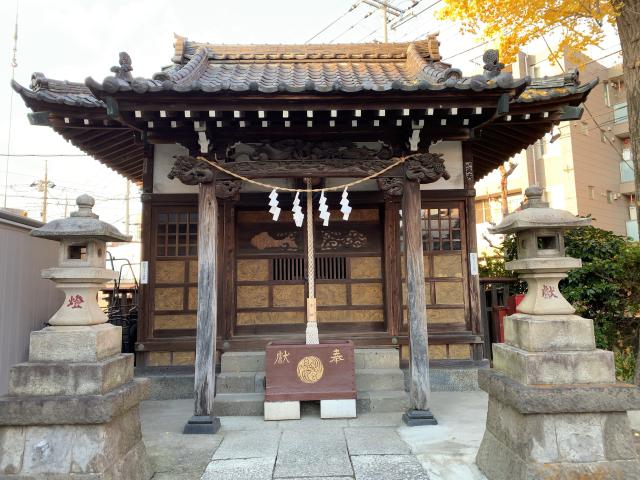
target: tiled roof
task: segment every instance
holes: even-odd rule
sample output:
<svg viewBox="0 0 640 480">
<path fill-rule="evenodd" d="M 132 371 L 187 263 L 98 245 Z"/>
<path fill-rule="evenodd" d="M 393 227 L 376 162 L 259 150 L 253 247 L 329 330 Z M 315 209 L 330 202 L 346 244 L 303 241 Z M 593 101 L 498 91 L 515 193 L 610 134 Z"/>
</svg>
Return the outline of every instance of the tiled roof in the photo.
<svg viewBox="0 0 640 480">
<path fill-rule="evenodd" d="M 48 103 L 82 107 L 97 108 L 104 108 L 105 104 L 94 96 L 87 86 L 83 83 L 54 80 L 45 77 L 43 73 L 35 72 L 31 78 L 31 89 L 24 87 L 12 80 L 12 86 L 16 92 L 20 94 L 26 100 L 36 100 Z"/>
<path fill-rule="evenodd" d="M 149 78 L 134 78 L 130 80 L 118 75 L 107 77 L 102 83 L 87 78 L 87 85 L 95 92 L 103 91 L 109 93 L 132 91 L 138 93 L 171 91 L 176 92 L 211 92 L 230 91 L 235 92 L 254 91 L 264 93 L 287 92 L 330 92 L 442 90 L 447 89 L 476 90 L 516 87 L 523 84 L 523 80 L 515 82 L 510 74 L 503 73 L 490 77 L 482 75 L 464 78 L 461 71 L 441 62 L 436 35 L 425 39 L 408 43 L 312 45 L 216 45 L 189 41 L 182 37 L 176 37 L 174 64 Z"/>
</svg>

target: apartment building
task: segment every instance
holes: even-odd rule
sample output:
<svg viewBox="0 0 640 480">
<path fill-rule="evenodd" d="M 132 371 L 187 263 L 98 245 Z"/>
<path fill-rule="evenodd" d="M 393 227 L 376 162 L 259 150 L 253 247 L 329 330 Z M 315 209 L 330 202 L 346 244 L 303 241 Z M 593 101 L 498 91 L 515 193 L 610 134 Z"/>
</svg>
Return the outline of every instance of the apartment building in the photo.
<svg viewBox="0 0 640 480">
<path fill-rule="evenodd" d="M 593 225 L 639 240 L 634 203 L 634 173 L 630 147 L 626 95 L 621 66 L 607 67 L 585 56 L 561 58 L 556 64 L 547 60 L 548 54 L 530 55 L 522 53 L 511 67 L 515 77 L 531 76 L 535 78 L 572 75 L 576 68 L 582 83 L 597 77 L 601 81 L 592 91 L 583 107 L 584 111 L 581 119 L 560 123 L 542 139 L 511 159 L 512 164 L 517 165 L 507 179 L 508 203 L 509 213 L 519 207 L 526 186 L 536 183 L 545 188 L 545 195 L 552 207 L 566 209 L 576 214 L 593 216 Z M 476 213 L 479 251 L 491 252 L 491 245 L 501 242 L 486 231 L 490 225 L 502 219 L 501 173 L 495 170 L 476 183 Z"/>
</svg>

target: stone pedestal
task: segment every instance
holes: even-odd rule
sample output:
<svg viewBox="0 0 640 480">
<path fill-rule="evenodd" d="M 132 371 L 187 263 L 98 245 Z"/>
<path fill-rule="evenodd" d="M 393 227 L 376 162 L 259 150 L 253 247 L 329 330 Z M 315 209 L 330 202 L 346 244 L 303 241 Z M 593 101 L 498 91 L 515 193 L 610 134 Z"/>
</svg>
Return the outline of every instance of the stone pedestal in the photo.
<svg viewBox="0 0 640 480">
<path fill-rule="evenodd" d="M 153 474 L 142 439 L 138 407 L 139 403 L 146 395 L 147 381 L 133 378 L 133 355 L 120 353 L 121 328 L 107 324 L 93 326 L 49 327 L 31 334 L 29 362 L 16 365 L 11 370 L 8 396 L 0 398 L 0 478 L 38 480 L 72 478 L 99 480 L 148 480 Z"/>
<path fill-rule="evenodd" d="M 517 314 L 505 318 L 505 344 L 494 344 L 494 370 L 479 372 L 479 386 L 489 394 L 489 406 L 485 434 L 476 459 L 478 466 L 489 479 L 497 480 L 581 478 L 640 479 L 640 462 L 637 457 L 626 411 L 640 408 L 640 389 L 634 386 L 616 383 L 612 352 L 596 349 L 593 334 L 593 321 L 573 315 L 535 315 Z"/>
</svg>

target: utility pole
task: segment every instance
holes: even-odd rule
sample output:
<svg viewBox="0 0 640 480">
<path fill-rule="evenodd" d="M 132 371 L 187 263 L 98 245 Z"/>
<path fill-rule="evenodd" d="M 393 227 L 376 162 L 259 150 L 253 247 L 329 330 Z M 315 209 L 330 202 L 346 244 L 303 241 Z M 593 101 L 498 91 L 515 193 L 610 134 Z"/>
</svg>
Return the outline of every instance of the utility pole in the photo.
<svg viewBox="0 0 640 480">
<path fill-rule="evenodd" d="M 9 171 L 11 148 L 12 115 L 13 107 L 13 96 L 14 92 L 12 88 L 10 94 L 9 117 L 7 135 L 7 154 L 5 162 L 4 189 L 3 208 L 7 207 L 8 186 L 9 176 Z M 16 12 L 14 29 L 11 68 L 11 75 L 12 81 L 15 77 L 15 70 L 17 66 L 17 52 L 18 30 L 18 0 L 16 0 Z"/>
<path fill-rule="evenodd" d="M 383 3 L 382 9 L 384 34 L 383 39 L 384 43 L 388 43 L 388 4 L 386 0 Z"/>
<path fill-rule="evenodd" d="M 64 214 L 64 218 L 67 218 L 68 214 L 68 193 L 65 197 Z"/>
<path fill-rule="evenodd" d="M 386 44 L 388 41 L 388 33 L 389 15 L 392 15 L 394 17 L 399 18 L 409 9 L 403 10 L 393 5 L 394 4 L 390 4 L 388 0 L 362 0 L 365 4 L 370 6 L 381 11 L 383 22 L 383 40 Z M 412 6 L 413 7 L 415 5 L 415 1 Z"/>
<path fill-rule="evenodd" d="M 130 180 L 127 179 L 126 182 L 125 208 L 125 234 L 129 236 L 130 224 Z"/>
<path fill-rule="evenodd" d="M 43 205 L 41 213 L 41 217 L 43 222 L 47 221 L 48 192 L 49 189 L 55 187 L 55 184 L 48 179 L 48 159 L 45 159 L 45 166 L 44 179 L 35 181 L 29 186 L 36 188 L 38 191 L 43 192 Z"/>
</svg>

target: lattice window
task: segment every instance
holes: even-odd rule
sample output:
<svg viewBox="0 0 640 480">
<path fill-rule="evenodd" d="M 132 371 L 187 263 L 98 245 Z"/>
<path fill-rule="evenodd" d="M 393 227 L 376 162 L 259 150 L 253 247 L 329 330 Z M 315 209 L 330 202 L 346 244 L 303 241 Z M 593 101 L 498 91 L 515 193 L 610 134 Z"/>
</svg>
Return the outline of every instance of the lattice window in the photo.
<svg viewBox="0 0 640 480">
<path fill-rule="evenodd" d="M 315 278 L 323 280 L 342 280 L 347 279 L 347 261 L 345 256 L 324 256 L 315 258 Z"/>
<path fill-rule="evenodd" d="M 197 212 L 178 212 L 174 213 L 159 213 L 157 223 L 156 234 L 157 257 L 174 257 L 197 256 L 198 218 Z"/>
<path fill-rule="evenodd" d="M 272 280 L 277 281 L 281 281 L 304 280 L 304 262 L 302 257 L 279 257 L 271 259 L 272 267 L 271 271 L 272 275 Z"/>
<path fill-rule="evenodd" d="M 423 244 L 425 251 L 457 251 L 462 250 L 460 212 L 458 208 L 431 208 L 422 210 L 422 222 Z"/>
</svg>

